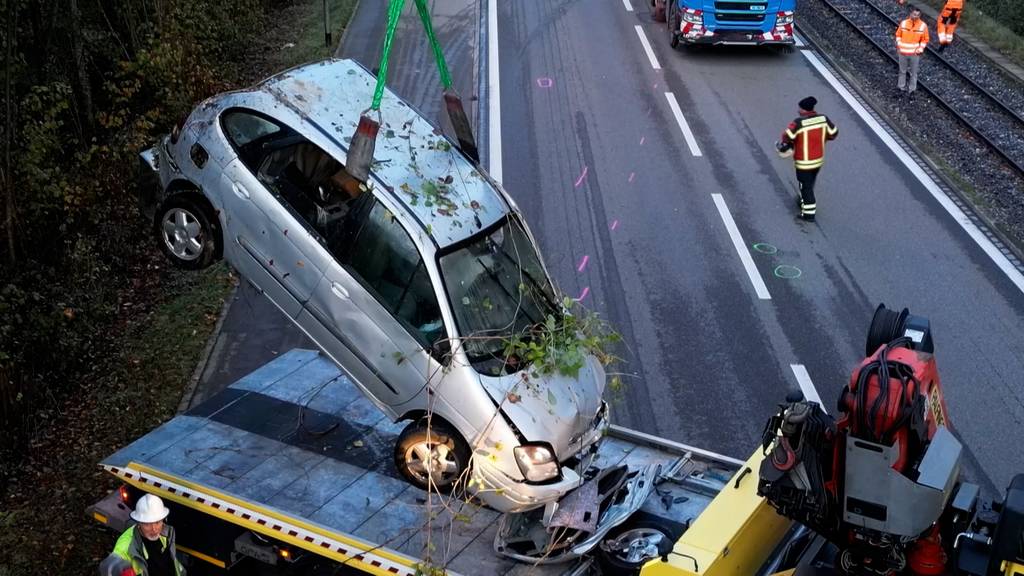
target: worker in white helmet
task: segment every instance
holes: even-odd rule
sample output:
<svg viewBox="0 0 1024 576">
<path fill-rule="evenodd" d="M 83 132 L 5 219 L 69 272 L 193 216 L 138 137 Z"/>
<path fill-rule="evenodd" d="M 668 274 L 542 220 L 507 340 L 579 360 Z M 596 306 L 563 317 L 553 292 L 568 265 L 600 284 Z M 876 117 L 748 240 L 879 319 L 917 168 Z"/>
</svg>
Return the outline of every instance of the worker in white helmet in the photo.
<svg viewBox="0 0 1024 576">
<path fill-rule="evenodd" d="M 100 576 L 185 576 L 186 571 L 176 556 L 175 535 L 173 528 L 164 522 L 170 512 L 160 498 L 151 494 L 147 494 L 140 498 L 129 517 L 136 523 L 123 532 L 116 542 L 113 552 L 100 564 Z"/>
</svg>

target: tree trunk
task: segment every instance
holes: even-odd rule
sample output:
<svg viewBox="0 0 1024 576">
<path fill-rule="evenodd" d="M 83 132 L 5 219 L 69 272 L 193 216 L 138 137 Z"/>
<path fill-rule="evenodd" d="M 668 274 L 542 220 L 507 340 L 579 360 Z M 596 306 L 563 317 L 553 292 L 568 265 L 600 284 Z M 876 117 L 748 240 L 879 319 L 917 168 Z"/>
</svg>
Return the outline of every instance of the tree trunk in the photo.
<svg viewBox="0 0 1024 576">
<path fill-rule="evenodd" d="M 16 0 L 7 0 L 7 27 L 5 38 L 5 111 L 4 146 L 4 160 L 3 173 L 0 177 L 0 184 L 3 188 L 5 200 L 5 212 L 4 227 L 7 233 L 7 242 L 8 262 L 12 268 L 17 262 L 14 228 L 14 219 L 15 205 L 14 200 L 13 177 L 11 170 L 11 143 L 16 124 L 13 115 L 12 73 L 13 61 L 13 45 L 15 40 L 17 12 L 16 7 Z"/>
<path fill-rule="evenodd" d="M 70 0 L 72 27 L 72 50 L 84 115 L 84 123 L 91 134 L 93 126 L 93 117 L 94 113 L 90 79 L 86 66 L 81 20 L 81 16 L 77 0 Z"/>
</svg>

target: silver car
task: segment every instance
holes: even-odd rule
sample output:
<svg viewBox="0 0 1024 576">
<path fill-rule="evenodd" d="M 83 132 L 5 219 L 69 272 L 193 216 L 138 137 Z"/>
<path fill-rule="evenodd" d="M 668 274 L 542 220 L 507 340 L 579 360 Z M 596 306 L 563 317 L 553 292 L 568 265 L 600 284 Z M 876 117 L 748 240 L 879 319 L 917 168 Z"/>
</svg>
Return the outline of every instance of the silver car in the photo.
<svg viewBox="0 0 1024 576">
<path fill-rule="evenodd" d="M 401 474 L 416 486 L 451 487 L 459 478 L 490 506 L 502 512 L 529 510 L 553 502 L 577 486 L 608 424 L 604 400 L 605 372 L 595 357 L 588 357 L 575 379 L 558 375 L 538 378 L 526 365 L 510 366 L 504 355 L 507 338 L 561 310 L 533 238 L 513 200 L 420 114 L 390 91 L 386 92 L 370 181 L 361 185 L 344 171 L 348 140 L 372 95 L 375 78 L 355 61 L 333 59 L 293 68 L 247 89 L 214 96 L 200 104 L 184 123 L 141 156 L 142 168 L 150 181 L 140 192 L 161 248 L 172 261 L 186 268 L 203 268 L 222 256 L 264 294 L 346 372 L 369 399 L 394 421 L 410 421 L 396 442 L 395 463 Z"/>
</svg>

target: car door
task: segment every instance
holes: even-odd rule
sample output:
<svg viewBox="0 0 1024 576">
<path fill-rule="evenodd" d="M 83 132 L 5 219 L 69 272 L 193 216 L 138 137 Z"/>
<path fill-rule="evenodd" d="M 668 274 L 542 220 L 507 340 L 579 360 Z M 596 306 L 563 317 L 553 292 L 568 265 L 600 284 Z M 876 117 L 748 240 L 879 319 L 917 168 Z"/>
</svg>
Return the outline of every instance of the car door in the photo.
<svg viewBox="0 0 1024 576">
<path fill-rule="evenodd" d="M 297 318 L 323 274 L 323 266 L 328 257 L 318 238 L 313 220 L 321 208 L 314 199 L 316 191 L 312 182 L 294 174 L 295 150 L 300 147 L 331 162 L 330 157 L 291 129 L 254 112 L 242 109 L 232 109 L 221 115 L 227 137 L 238 147 L 239 155 L 221 170 L 219 177 L 227 231 L 224 239 L 232 241 L 235 255 L 231 263 L 291 318 Z M 250 141 L 247 130 L 255 132 L 258 136 Z M 278 128 L 274 131 L 266 127 L 268 123 Z"/>
<path fill-rule="evenodd" d="M 428 351 L 432 343 L 448 338 L 432 282 L 416 245 L 397 217 L 376 197 L 367 193 L 358 199 L 343 233 L 329 237 L 328 246 L 334 258 L 326 264 L 323 278 L 306 306 L 308 313 L 324 326 L 325 349 L 342 363 L 364 389 L 381 404 L 397 405 L 407 401 L 421 391 L 429 379 L 441 374 L 439 362 Z"/>
</svg>

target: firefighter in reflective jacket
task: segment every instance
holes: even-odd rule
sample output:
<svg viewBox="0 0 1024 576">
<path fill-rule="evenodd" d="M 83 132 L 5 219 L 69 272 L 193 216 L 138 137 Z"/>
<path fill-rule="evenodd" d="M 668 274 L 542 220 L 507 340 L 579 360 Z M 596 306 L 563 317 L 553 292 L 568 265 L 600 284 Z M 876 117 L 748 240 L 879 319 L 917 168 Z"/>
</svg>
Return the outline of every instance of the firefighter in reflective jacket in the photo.
<svg viewBox="0 0 1024 576">
<path fill-rule="evenodd" d="M 813 97 L 808 97 L 799 101 L 799 117 L 788 125 L 776 147 L 782 157 L 793 156 L 800 193 L 799 203 L 800 209 L 799 216 L 805 220 L 814 221 L 816 213 L 816 201 L 814 191 L 815 180 L 824 162 L 826 142 L 835 139 L 839 130 L 826 116 L 815 111 L 817 100 Z"/>
<path fill-rule="evenodd" d="M 963 6 L 963 0 L 947 0 L 937 19 L 936 25 L 940 51 L 944 50 L 948 45 L 952 43 L 954 32 L 958 24 L 962 14 Z"/>
</svg>

